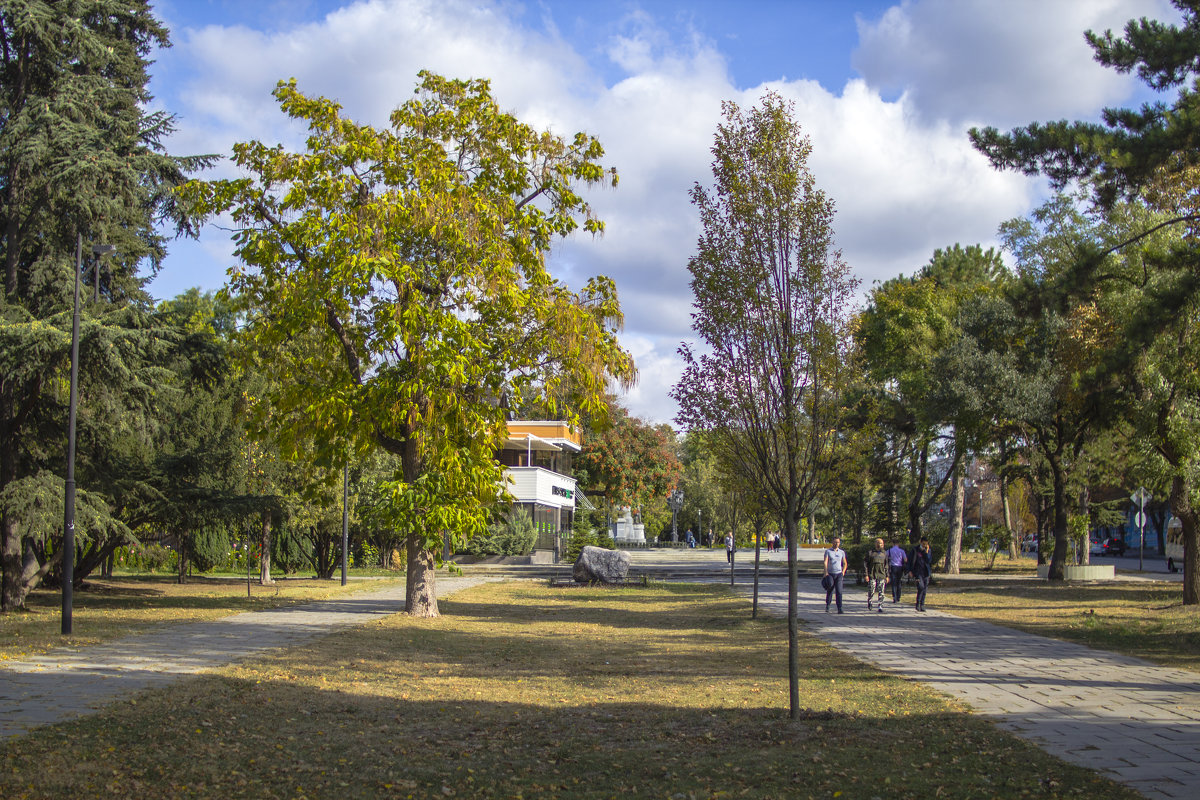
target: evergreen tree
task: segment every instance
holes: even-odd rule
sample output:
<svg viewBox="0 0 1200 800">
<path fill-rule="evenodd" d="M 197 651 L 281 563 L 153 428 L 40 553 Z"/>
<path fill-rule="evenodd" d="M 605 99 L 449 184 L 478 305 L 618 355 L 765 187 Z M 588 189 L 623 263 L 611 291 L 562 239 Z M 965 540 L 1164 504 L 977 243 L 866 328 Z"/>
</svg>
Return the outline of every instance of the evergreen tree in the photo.
<svg viewBox="0 0 1200 800">
<path fill-rule="evenodd" d="M 3 569 L 0 609 L 22 608 L 27 592 L 52 571 L 61 558 L 62 492 L 73 278 L 77 242 L 115 244 L 116 254 L 87 272 L 100 302 L 88 304 L 81 326 L 78 531 L 82 546 L 98 536 L 126 535 L 128 528 L 113 515 L 114 499 L 88 491 L 121 454 L 111 449 L 141 447 L 139 436 L 120 445 L 120 433 L 144 431 L 146 427 L 121 418 L 128 412 L 152 416 L 157 372 L 172 342 L 151 328 L 138 265 L 146 262 L 156 271 L 165 251 L 157 223 L 174 223 L 178 230 L 191 232 L 187 217 L 170 191 L 188 172 L 207 164 L 207 158 L 174 158 L 163 152 L 162 141 L 173 128 L 171 115 L 146 112 L 148 55 L 154 47 L 169 45 L 167 33 L 145 2 L 136 0 L 16 0 L 0 3 L 0 258 L 3 262 L 3 290 L 0 294 L 0 556 Z"/>
</svg>

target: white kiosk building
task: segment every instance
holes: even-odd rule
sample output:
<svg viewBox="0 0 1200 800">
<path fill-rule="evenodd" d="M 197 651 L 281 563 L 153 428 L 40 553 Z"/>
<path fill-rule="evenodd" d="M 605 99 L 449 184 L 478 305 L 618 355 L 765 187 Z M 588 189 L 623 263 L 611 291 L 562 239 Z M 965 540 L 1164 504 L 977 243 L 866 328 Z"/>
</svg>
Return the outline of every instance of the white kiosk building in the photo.
<svg viewBox="0 0 1200 800">
<path fill-rule="evenodd" d="M 560 421 L 508 421 L 508 437 L 497 457 L 503 466 L 507 490 L 516 498 L 514 504 L 526 507 L 531 515 L 537 535 L 534 551 L 552 551 L 555 561 L 561 556 L 563 531 L 569 531 L 573 523 L 577 494 L 575 478 L 571 475 L 573 455 L 581 451 L 580 436 L 567 423 Z"/>
</svg>

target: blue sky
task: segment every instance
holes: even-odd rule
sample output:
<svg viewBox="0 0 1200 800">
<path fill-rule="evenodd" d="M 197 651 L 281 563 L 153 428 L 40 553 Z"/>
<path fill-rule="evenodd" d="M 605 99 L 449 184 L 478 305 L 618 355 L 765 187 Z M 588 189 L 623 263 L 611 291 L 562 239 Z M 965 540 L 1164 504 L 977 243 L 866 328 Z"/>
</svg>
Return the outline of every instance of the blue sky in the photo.
<svg viewBox="0 0 1200 800">
<path fill-rule="evenodd" d="M 281 117 L 269 93 L 277 80 L 296 76 L 303 91 L 334 97 L 358 121 L 385 124 L 387 113 L 410 95 L 422 67 L 456 77 L 487 77 L 500 103 L 526 121 L 565 135 L 582 129 L 598 137 L 621 175 L 620 187 L 588 197 L 608 228 L 604 238 L 576 237 L 555 248 L 548 263 L 557 276 L 575 286 L 597 272 L 614 277 L 627 315 L 622 341 L 638 362 L 642 380 L 624 399 L 634 413 L 653 421 L 670 421 L 676 410 L 666 394 L 679 374 L 678 345 L 691 337 L 687 263 L 700 229 L 687 190 L 709 180 L 709 148 L 722 100 L 752 105 L 768 87 L 795 103 L 795 115 L 814 146 L 810 164 L 819 186 L 835 199 L 837 242 L 863 286 L 918 269 L 936 249 L 957 243 L 991 245 L 1000 222 L 1027 213 L 1045 194 L 1040 180 L 992 171 L 965 138 L 971 125 L 1012 126 L 1052 118 L 1094 118 L 1104 106 L 1136 103 L 1148 97 L 1135 80 L 1096 66 L 1082 36 L 1084 29 L 1120 27 L 1131 17 L 1173 18 L 1166 0 L 910 0 L 900 3 L 824 0 L 495 2 L 482 0 L 159 0 L 154 8 L 171 29 L 174 47 L 157 55 L 151 86 L 157 105 L 178 115 L 178 131 L 169 144 L 175 153 L 228 153 L 233 142 L 253 139 L 299 147 L 303 133 Z M 198 242 L 177 242 L 150 290 L 161 299 L 194 286 L 218 289 L 232 260 L 228 231 L 217 224 L 206 229 Z M 211 172 L 223 178 L 234 174 L 227 162 Z"/>
</svg>

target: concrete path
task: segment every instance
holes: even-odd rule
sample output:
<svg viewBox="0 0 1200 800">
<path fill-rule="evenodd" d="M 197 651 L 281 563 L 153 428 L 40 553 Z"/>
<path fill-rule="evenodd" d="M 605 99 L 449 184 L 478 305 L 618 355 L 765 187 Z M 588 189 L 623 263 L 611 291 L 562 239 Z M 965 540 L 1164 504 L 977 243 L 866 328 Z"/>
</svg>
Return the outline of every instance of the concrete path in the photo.
<svg viewBox="0 0 1200 800">
<path fill-rule="evenodd" d="M 801 579 L 798 594 L 799 615 L 808 630 L 856 657 L 891 672 L 925 684 L 966 703 L 982 715 L 1064 760 L 1104 773 L 1151 798 L 1200 798 L 1200 674 L 1153 665 L 1149 662 L 937 612 L 916 613 L 910 588 L 899 606 L 887 602 L 883 613 L 866 610 L 865 591 L 847 589 L 843 615 L 824 612 L 824 593 L 815 579 Z M 770 577 L 760 582 L 760 610 L 786 617 L 787 578 Z M 937 608 L 936 588 L 929 593 L 928 607 Z M 752 587 L 742 584 L 736 589 L 749 597 Z"/>
<path fill-rule="evenodd" d="M 360 592 L 347 596 L 290 608 L 242 613 L 213 621 L 174 625 L 156 632 L 132 636 L 95 646 L 56 649 L 44 656 L 4 663 L 0 671 L 0 707 L 6 711 L 0 718 L 0 741 L 33 728 L 94 712 L 116 700 L 148 688 L 163 686 L 186 676 L 246 659 L 269 649 L 296 645 L 331 631 L 368 622 L 403 610 L 405 599 L 404 584 L 382 590 Z M 492 578 L 473 577 L 454 578 L 438 575 L 437 588 L 439 599 Z"/>
</svg>

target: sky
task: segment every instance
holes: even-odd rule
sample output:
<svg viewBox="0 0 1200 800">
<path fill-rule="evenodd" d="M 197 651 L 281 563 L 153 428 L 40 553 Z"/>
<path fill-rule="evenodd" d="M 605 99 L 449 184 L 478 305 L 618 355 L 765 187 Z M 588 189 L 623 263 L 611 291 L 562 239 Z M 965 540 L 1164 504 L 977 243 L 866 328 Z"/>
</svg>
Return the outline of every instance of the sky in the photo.
<svg viewBox="0 0 1200 800">
<path fill-rule="evenodd" d="M 1132 18 L 1178 19 L 1167 0 L 842 0 L 525 0 L 158 0 L 154 9 L 170 30 L 173 46 L 156 54 L 150 75 L 155 108 L 175 113 L 177 130 L 167 144 L 172 154 L 230 153 L 234 142 L 254 140 L 300 149 L 304 131 L 281 114 L 270 93 L 278 80 L 295 77 L 302 92 L 335 98 L 357 122 L 385 126 L 389 112 L 411 96 L 421 68 L 458 78 L 488 78 L 499 104 L 523 121 L 566 137 L 582 130 L 598 138 L 620 176 L 618 188 L 591 190 L 586 198 L 607 228 L 600 238 L 580 233 L 555 246 L 547 261 L 552 274 L 576 289 L 597 273 L 614 278 L 626 318 L 620 340 L 639 366 L 639 381 L 622 399 L 633 414 L 654 423 L 672 422 L 677 409 L 668 392 L 683 370 L 677 348 L 692 337 L 688 263 L 701 230 L 688 191 L 711 182 L 711 147 L 723 100 L 749 108 L 771 89 L 793 103 L 795 117 L 813 145 L 809 166 L 820 188 L 834 200 L 836 242 L 865 294 L 875 283 L 922 268 L 936 249 L 958 244 L 994 246 L 1000 222 L 1027 214 L 1047 196 L 1044 180 L 994 170 L 970 145 L 966 132 L 975 125 L 1005 128 L 1052 119 L 1097 119 L 1102 108 L 1135 105 L 1154 97 L 1137 80 L 1096 65 L 1083 31 L 1119 30 Z M 176 240 L 149 291 L 162 300 L 195 286 L 216 291 L 234 262 L 227 222 L 215 221 L 196 240 Z M 223 178 L 240 174 L 226 159 L 202 177 Z"/>
</svg>

